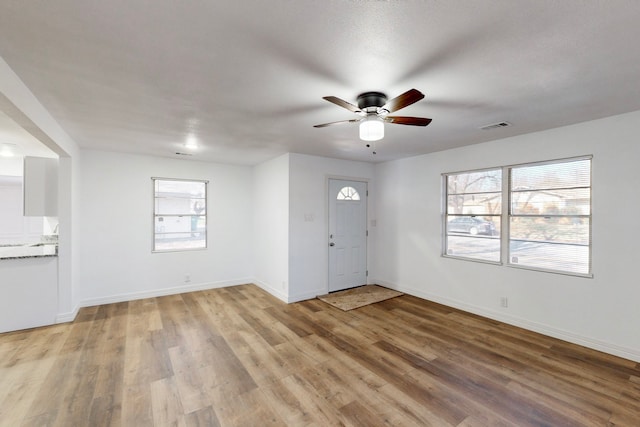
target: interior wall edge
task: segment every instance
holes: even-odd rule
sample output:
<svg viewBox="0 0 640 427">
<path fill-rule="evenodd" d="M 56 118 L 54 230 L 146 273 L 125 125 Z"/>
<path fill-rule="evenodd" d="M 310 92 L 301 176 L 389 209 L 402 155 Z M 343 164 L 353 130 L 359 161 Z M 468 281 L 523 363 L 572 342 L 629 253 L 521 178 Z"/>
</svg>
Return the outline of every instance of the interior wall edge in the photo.
<svg viewBox="0 0 640 427">
<path fill-rule="evenodd" d="M 286 303 L 290 302 L 287 294 L 282 292 L 271 286 L 267 283 L 257 279 L 253 279 L 252 283 L 256 285 L 273 296 Z"/>
<path fill-rule="evenodd" d="M 287 302 L 290 303 L 298 302 L 316 298 L 319 295 L 323 295 L 327 293 L 326 289 L 317 289 L 315 290 L 298 294 L 290 295 L 288 298 Z"/>
<path fill-rule="evenodd" d="M 55 320 L 55 324 L 57 324 L 73 322 L 77 316 L 78 313 L 81 307 L 81 305 L 76 305 L 71 311 L 57 314 Z"/>
</svg>

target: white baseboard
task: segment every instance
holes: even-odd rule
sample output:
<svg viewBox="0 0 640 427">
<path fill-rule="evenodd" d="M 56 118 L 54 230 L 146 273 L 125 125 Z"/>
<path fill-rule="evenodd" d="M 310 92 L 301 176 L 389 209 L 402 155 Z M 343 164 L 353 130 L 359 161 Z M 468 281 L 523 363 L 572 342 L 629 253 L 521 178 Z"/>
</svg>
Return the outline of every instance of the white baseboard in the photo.
<svg viewBox="0 0 640 427">
<path fill-rule="evenodd" d="M 277 298 L 286 303 L 289 302 L 288 299 L 287 294 L 280 290 L 278 290 L 266 283 L 261 281 L 254 278 L 251 283 L 255 284 L 259 287 L 273 296 Z"/>
<path fill-rule="evenodd" d="M 135 300 L 198 291 L 233 286 L 250 283 L 254 283 L 252 278 L 236 280 L 181 286 L 137 292 L 113 295 L 104 297 L 85 299 L 75 306 L 72 311 L 64 313 L 58 313 L 55 319 L 55 323 L 65 323 L 74 321 L 80 309 L 80 308 Z"/>
<path fill-rule="evenodd" d="M 120 294 L 96 298 L 92 298 L 81 301 L 80 307 L 85 307 L 122 302 L 148 298 L 198 291 L 234 286 L 253 282 L 253 278 L 247 278 L 236 280 L 197 284 L 186 285 L 167 288 Z"/>
<path fill-rule="evenodd" d="M 289 296 L 287 302 L 290 303 L 302 301 L 316 298 L 319 295 L 323 295 L 327 293 L 328 292 L 324 289 L 319 289 L 321 290 L 316 290 L 295 295 Z"/>
<path fill-rule="evenodd" d="M 372 281 L 370 282 L 377 284 L 424 299 L 485 317 L 519 327 L 548 336 L 627 359 L 640 363 L 640 351 L 587 337 L 547 325 L 534 322 L 514 316 L 480 307 L 426 292 L 413 288 L 395 284 L 382 280 Z"/>
<path fill-rule="evenodd" d="M 56 315 L 55 322 L 57 324 L 61 323 L 65 323 L 74 321 L 77 315 L 80 308 L 80 305 L 76 305 L 72 311 L 65 313 L 59 313 Z"/>
<path fill-rule="evenodd" d="M 292 303 L 315 298 L 318 295 L 326 294 L 326 290 L 320 290 L 310 291 L 300 294 L 293 295 L 289 295 L 286 293 L 271 286 L 266 283 L 256 279 L 251 282 L 255 284 L 275 297 L 286 303 Z"/>
</svg>

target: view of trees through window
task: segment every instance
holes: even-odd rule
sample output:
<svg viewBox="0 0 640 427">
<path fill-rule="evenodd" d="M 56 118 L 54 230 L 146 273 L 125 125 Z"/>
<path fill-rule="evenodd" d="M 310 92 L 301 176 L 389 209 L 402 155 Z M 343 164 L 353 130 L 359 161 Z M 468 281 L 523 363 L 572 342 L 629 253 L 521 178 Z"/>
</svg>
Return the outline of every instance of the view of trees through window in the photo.
<svg viewBox="0 0 640 427">
<path fill-rule="evenodd" d="M 489 170 L 446 175 L 447 193 L 446 238 L 446 255 L 470 258 L 496 262 L 500 262 L 501 247 L 500 234 L 502 210 L 502 169 Z"/>
<path fill-rule="evenodd" d="M 193 181 L 153 178 L 154 184 L 154 251 L 169 251 L 206 248 L 206 181 Z"/>
<path fill-rule="evenodd" d="M 452 174 L 446 174 L 445 255 L 486 261 L 501 262 L 502 246 L 507 245 L 508 256 L 507 264 L 545 270 L 588 275 L 591 271 L 591 158 L 574 159 Z M 508 192 L 503 196 L 503 176 L 508 177 Z M 506 229 L 506 233 L 501 233 L 502 228 Z"/>
</svg>

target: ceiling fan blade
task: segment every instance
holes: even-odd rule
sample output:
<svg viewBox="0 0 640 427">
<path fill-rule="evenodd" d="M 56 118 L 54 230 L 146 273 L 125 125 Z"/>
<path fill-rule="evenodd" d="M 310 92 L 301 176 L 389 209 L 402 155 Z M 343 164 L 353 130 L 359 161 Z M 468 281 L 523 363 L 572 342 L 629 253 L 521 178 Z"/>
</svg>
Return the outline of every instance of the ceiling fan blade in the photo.
<svg viewBox="0 0 640 427">
<path fill-rule="evenodd" d="M 432 119 L 428 118 L 413 117 L 395 116 L 386 116 L 383 120 L 390 123 L 397 124 L 417 126 L 426 126 L 431 123 Z"/>
<path fill-rule="evenodd" d="M 426 96 L 419 91 L 415 89 L 410 89 L 410 90 L 394 98 L 386 103 L 386 104 L 380 108 L 391 113 L 406 107 L 424 98 Z"/>
<path fill-rule="evenodd" d="M 322 98 L 326 100 L 344 108 L 352 112 L 356 113 L 360 113 L 361 109 L 355 105 L 334 96 L 327 96 Z"/>
<path fill-rule="evenodd" d="M 351 123 L 355 123 L 360 121 L 360 119 L 353 119 L 349 120 L 339 121 L 327 123 L 315 125 L 312 127 L 319 128 L 326 127 L 328 126 L 342 124 Z"/>
</svg>

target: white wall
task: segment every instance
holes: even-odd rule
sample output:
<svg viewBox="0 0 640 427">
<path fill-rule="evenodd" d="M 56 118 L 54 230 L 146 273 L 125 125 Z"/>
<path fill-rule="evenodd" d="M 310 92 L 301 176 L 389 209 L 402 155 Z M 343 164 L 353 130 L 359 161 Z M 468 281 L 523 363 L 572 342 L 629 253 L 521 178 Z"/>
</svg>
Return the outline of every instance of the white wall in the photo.
<svg viewBox="0 0 640 427">
<path fill-rule="evenodd" d="M 79 216 L 78 242 L 81 252 L 79 256 L 80 304 L 87 305 L 250 282 L 253 270 L 253 258 L 251 254 L 253 210 L 252 171 L 250 167 L 226 165 L 193 161 L 87 150 L 83 150 L 80 175 Z M 152 177 L 208 180 L 208 246 L 207 250 L 164 253 L 152 253 L 153 196 Z M 186 274 L 190 274 L 190 282 L 185 282 Z"/>
<path fill-rule="evenodd" d="M 0 157 L 0 175 L 5 176 L 23 177 L 23 157 Z"/>
<path fill-rule="evenodd" d="M 640 305 L 640 292 L 636 268 L 639 254 L 640 230 L 633 221 L 640 208 L 640 177 L 637 173 L 637 163 L 640 158 L 640 111 L 595 121 L 377 165 L 376 170 L 377 200 L 377 253 L 370 269 L 373 280 L 412 294 L 635 360 L 640 361 Z M 441 173 L 593 154 L 593 278 L 581 278 L 445 258 L 441 257 L 442 235 Z M 509 308 L 500 308 L 500 296 L 509 297 Z"/>
<path fill-rule="evenodd" d="M 373 175 L 374 171 L 373 164 L 297 154 L 290 154 L 289 242 L 289 290 L 288 301 L 292 302 L 311 298 L 328 292 L 328 179 L 332 177 L 368 181 L 369 196 L 369 221 L 374 219 L 372 208 L 374 189 Z M 374 248 L 374 234 L 369 226 L 370 234 L 368 245 L 369 260 Z"/>
<path fill-rule="evenodd" d="M 270 293 L 286 302 L 289 291 L 289 258 L 289 153 L 256 166 L 253 173 L 254 197 L 253 228 L 254 238 L 253 242 L 255 265 L 255 282 Z"/>
</svg>

